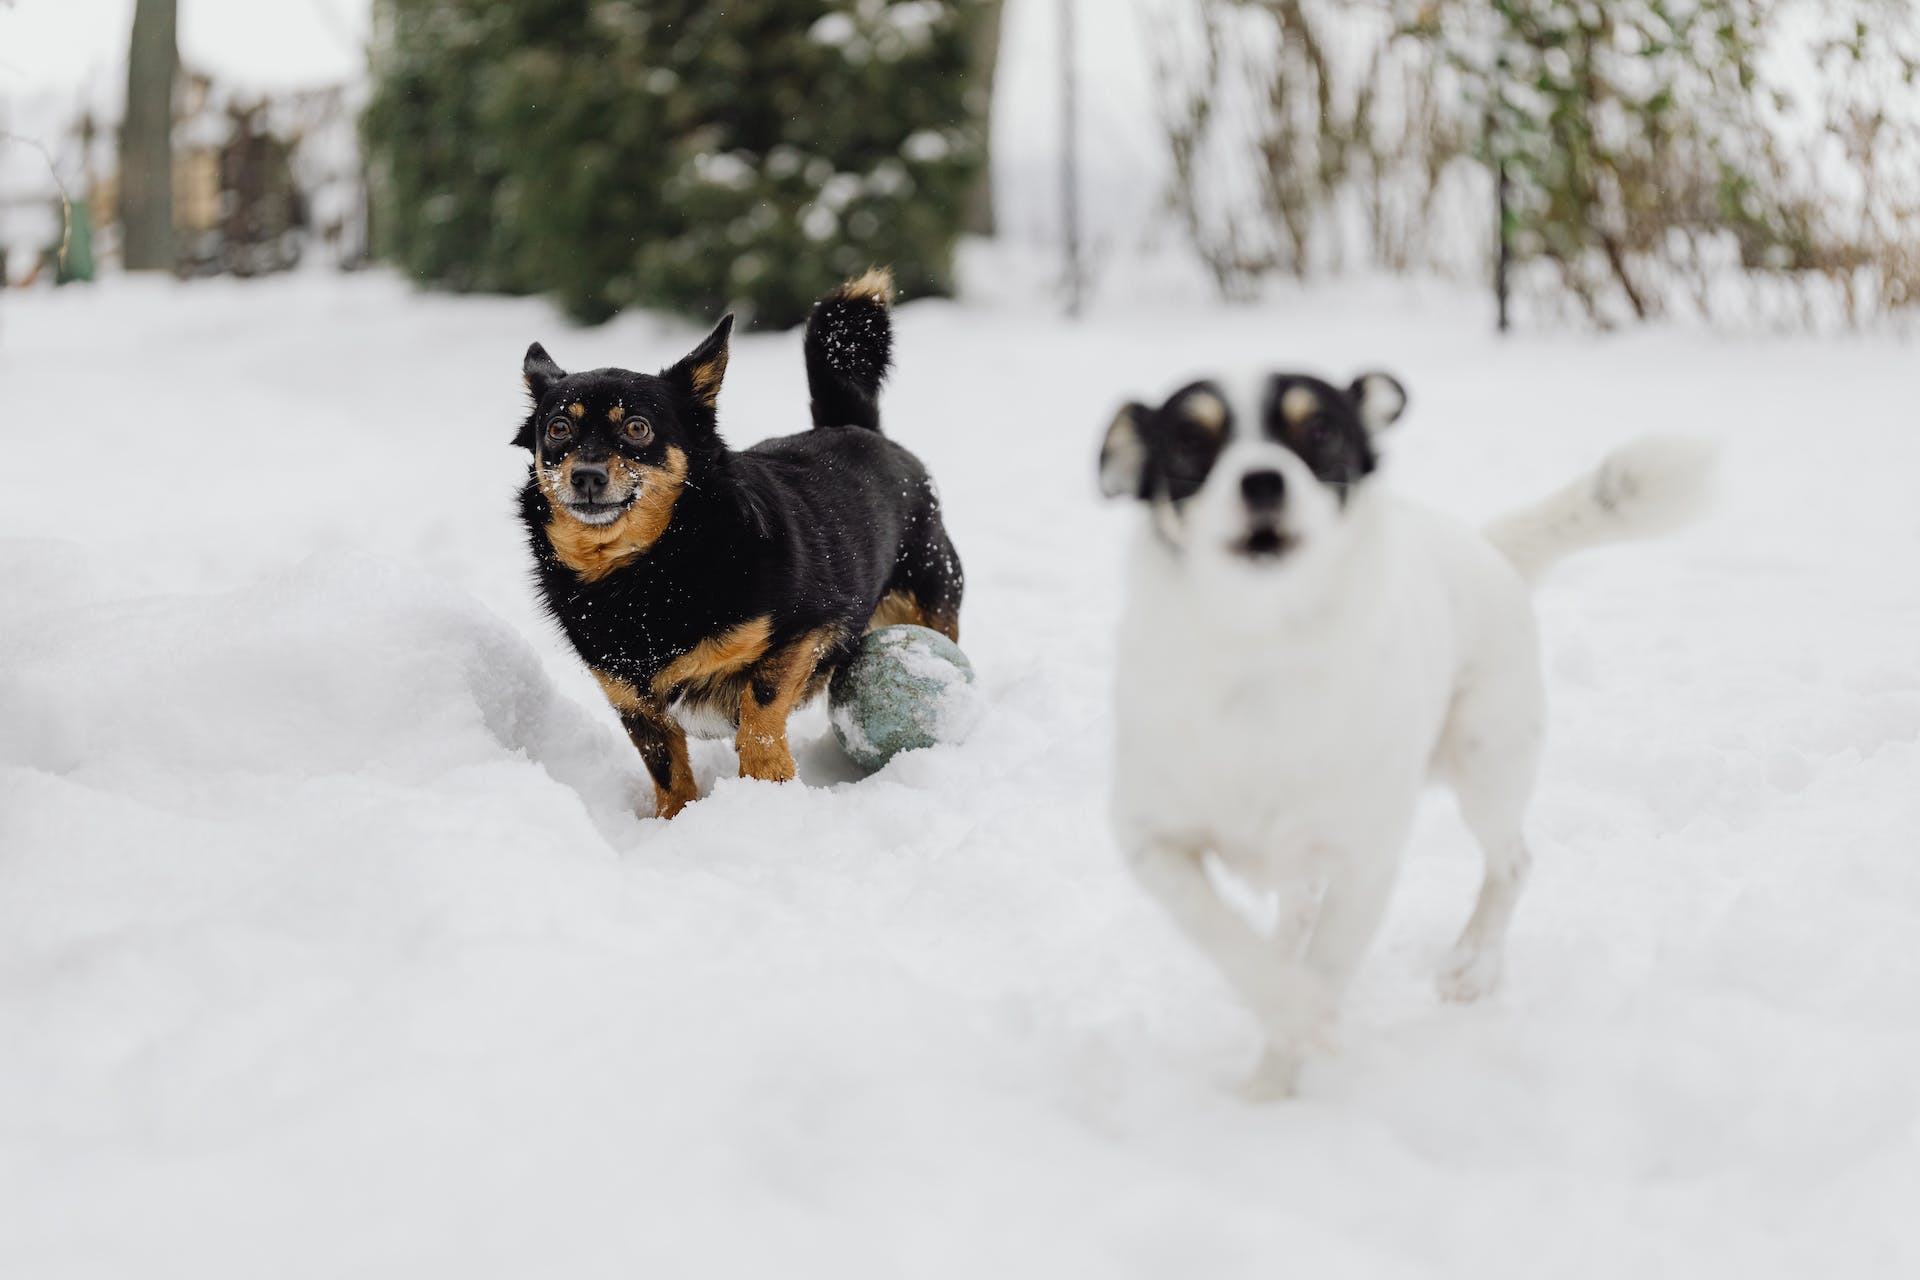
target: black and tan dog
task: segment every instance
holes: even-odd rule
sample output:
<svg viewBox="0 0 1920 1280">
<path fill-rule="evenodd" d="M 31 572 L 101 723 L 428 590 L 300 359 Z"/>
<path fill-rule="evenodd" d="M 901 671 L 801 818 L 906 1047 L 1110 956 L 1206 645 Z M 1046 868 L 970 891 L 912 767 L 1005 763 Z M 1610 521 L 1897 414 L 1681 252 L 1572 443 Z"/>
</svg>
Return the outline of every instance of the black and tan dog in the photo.
<svg viewBox="0 0 1920 1280">
<path fill-rule="evenodd" d="M 604 689 L 657 785 L 657 815 L 669 818 L 695 798 L 684 721 L 723 719 L 735 730 L 741 776 L 784 782 L 795 775 L 785 729 L 790 711 L 820 692 L 868 629 L 901 621 L 929 626 L 957 640 L 963 578 L 927 471 L 909 451 L 880 433 L 877 395 L 891 362 L 890 277 L 878 270 L 844 285 L 815 305 L 804 340 L 814 429 L 735 452 L 718 435 L 715 406 L 728 359 L 731 315 L 693 352 L 655 377 L 614 368 L 567 374 L 535 343 L 526 354 L 523 372 L 534 404 L 515 442 L 534 455 L 521 503 L 544 602 Z"/>
</svg>

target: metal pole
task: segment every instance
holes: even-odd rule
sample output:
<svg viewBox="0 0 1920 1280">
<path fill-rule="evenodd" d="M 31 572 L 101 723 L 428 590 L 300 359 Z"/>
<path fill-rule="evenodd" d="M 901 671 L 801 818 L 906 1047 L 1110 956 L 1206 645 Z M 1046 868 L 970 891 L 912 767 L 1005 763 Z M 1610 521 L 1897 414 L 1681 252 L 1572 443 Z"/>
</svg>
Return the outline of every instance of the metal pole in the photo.
<svg viewBox="0 0 1920 1280">
<path fill-rule="evenodd" d="M 1509 227 L 1510 191 L 1505 157 L 1496 160 L 1497 212 L 1498 221 L 1495 284 L 1497 307 L 1497 330 L 1503 335 L 1510 331 L 1509 274 L 1511 253 Z"/>
<path fill-rule="evenodd" d="M 1079 153 L 1077 122 L 1076 0 L 1059 0 L 1062 91 L 1062 205 L 1065 242 L 1067 309 L 1068 317 L 1079 317 L 1083 308 L 1086 285 L 1083 258 L 1081 218 L 1078 185 Z"/>
<path fill-rule="evenodd" d="M 1506 153 L 1499 125 L 1506 71 L 1505 57 L 1497 59 L 1493 102 L 1488 111 L 1485 124 L 1487 145 L 1492 156 L 1496 183 L 1496 243 L 1495 288 L 1497 307 L 1497 331 L 1504 335 L 1510 331 L 1510 285 L 1511 243 L 1510 228 L 1511 194 Z"/>
</svg>

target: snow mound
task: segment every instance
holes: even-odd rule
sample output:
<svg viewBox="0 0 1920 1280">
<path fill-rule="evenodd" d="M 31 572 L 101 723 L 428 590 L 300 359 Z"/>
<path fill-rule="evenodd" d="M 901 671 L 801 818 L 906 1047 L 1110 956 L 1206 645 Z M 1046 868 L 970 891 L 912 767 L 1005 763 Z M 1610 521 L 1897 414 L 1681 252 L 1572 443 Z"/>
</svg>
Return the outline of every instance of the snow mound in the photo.
<svg viewBox="0 0 1920 1280">
<path fill-rule="evenodd" d="M 252 586 L 210 597 L 166 596 L 87 602 L 85 560 L 59 545 L 0 542 L 0 582 L 33 585 L 31 613 L 0 630 L 0 761 L 162 800 L 187 794 L 239 803 L 259 786 L 372 773 L 394 787 L 428 786 L 468 771 L 531 763 L 575 793 L 578 804 L 608 826 L 631 809 L 630 750 L 557 690 L 528 641 L 489 611 L 417 570 L 359 553 L 324 553 Z"/>
</svg>

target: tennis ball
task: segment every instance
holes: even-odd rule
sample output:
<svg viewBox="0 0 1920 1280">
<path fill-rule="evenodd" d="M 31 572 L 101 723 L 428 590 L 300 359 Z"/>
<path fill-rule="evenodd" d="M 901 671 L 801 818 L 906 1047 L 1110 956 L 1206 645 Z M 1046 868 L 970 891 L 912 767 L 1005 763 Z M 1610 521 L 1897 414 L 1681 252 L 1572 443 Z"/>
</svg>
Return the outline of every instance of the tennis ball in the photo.
<svg viewBox="0 0 1920 1280">
<path fill-rule="evenodd" d="M 835 737 L 851 758 L 867 769 L 879 769 L 900 752 L 965 739 L 980 711 L 974 671 L 959 647 L 941 633 L 920 626 L 897 625 L 880 628 L 866 635 L 857 654 L 834 676 L 829 689 L 830 721 Z"/>
</svg>

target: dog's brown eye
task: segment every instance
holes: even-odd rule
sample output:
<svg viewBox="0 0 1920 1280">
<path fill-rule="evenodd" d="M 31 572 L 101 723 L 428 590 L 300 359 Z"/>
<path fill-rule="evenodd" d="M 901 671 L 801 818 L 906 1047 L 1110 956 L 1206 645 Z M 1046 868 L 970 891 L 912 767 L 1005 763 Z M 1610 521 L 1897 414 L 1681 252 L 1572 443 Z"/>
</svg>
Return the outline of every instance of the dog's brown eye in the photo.
<svg viewBox="0 0 1920 1280">
<path fill-rule="evenodd" d="M 547 438 L 553 443 L 563 443 L 572 438 L 572 424 L 565 418 L 557 418 L 549 423 L 546 429 Z"/>
<path fill-rule="evenodd" d="M 635 446 L 644 446 L 653 440 L 654 432 L 652 426 L 647 420 L 640 418 L 629 418 L 622 427 L 622 437 L 628 443 Z"/>
</svg>

